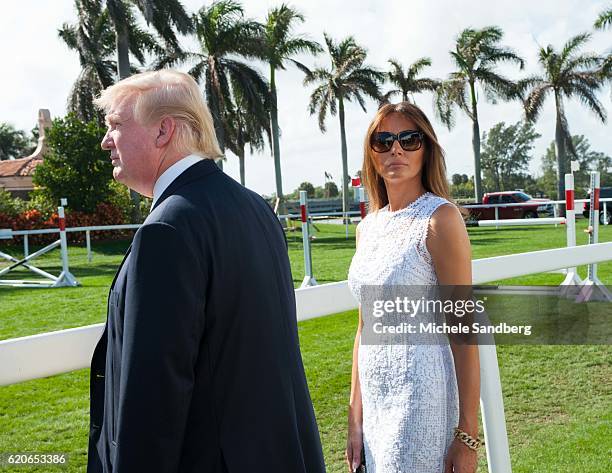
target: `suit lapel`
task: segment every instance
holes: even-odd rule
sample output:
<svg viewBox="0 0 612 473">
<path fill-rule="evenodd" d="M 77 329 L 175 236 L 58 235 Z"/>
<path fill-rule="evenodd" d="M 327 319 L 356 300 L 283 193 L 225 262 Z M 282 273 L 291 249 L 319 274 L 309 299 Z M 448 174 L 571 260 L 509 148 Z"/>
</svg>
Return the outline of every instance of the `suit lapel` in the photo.
<svg viewBox="0 0 612 473">
<path fill-rule="evenodd" d="M 215 172 L 220 172 L 220 170 L 216 164 L 212 159 L 204 159 L 188 168 L 171 183 L 162 194 L 151 211 L 152 212 L 161 202 L 174 193 L 175 193 L 178 188 L 194 180 Z M 121 263 L 118 268 L 111 284 L 110 289 L 112 291 L 115 285 L 117 278 L 131 251 L 132 244 L 130 244 Z"/>
<path fill-rule="evenodd" d="M 110 291 L 112 291 L 115 285 L 115 283 L 120 272 L 127 258 L 131 251 L 132 245 L 133 244 L 130 244 L 123 258 L 121 263 L 118 268 L 114 277 L 112 283 L 110 287 Z"/>
</svg>

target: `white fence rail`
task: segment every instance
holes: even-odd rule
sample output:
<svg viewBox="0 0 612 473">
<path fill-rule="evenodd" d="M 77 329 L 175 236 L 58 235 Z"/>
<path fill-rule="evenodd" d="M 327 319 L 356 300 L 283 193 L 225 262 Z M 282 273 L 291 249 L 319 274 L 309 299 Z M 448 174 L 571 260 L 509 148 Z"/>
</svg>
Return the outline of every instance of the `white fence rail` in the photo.
<svg viewBox="0 0 612 473">
<path fill-rule="evenodd" d="M 0 386 L 58 374 L 89 367 L 94 347 L 102 332 L 104 324 L 97 324 L 88 326 L 0 341 Z M 584 246 L 545 250 L 512 255 L 473 260 L 473 284 L 479 284 L 519 276 L 592 263 L 612 260 L 612 242 Z M 500 378 L 495 345 L 483 345 L 479 346 L 481 369 L 481 408 L 489 469 L 493 473 L 511 473 L 511 467 Z M 297 315 L 300 321 L 357 308 L 358 304 L 349 291 L 347 281 L 295 290 Z"/>
<path fill-rule="evenodd" d="M 89 366 L 95 343 L 101 332 L 102 323 L 88 326 L 0 341 L 0 386 L 63 373 Z M 473 281 L 474 285 L 515 277 L 599 262 L 612 260 L 612 241 L 598 244 L 538 251 L 479 259 L 472 261 Z M 358 304 L 350 292 L 346 281 L 304 288 L 295 289 L 298 322 L 357 308 Z"/>
</svg>

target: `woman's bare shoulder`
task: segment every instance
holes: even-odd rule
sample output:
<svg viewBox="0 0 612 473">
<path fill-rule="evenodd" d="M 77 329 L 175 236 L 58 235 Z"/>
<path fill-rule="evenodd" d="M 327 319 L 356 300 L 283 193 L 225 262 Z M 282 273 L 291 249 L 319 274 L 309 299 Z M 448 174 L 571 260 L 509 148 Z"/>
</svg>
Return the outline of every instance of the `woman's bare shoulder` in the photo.
<svg viewBox="0 0 612 473">
<path fill-rule="evenodd" d="M 454 246 L 458 243 L 466 244 L 470 245 L 465 224 L 462 214 L 456 206 L 449 201 L 447 204 L 439 206 L 432 215 L 429 224 L 429 228 L 427 242 L 428 248 L 435 251 L 436 247 L 442 249 L 449 246 Z"/>
</svg>

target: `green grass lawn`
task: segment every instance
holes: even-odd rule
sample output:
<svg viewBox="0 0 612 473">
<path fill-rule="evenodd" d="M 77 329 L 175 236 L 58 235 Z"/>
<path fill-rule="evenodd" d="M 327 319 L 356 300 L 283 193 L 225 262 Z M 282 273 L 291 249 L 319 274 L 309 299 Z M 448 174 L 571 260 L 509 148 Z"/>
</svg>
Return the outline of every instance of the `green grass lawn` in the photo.
<svg viewBox="0 0 612 473">
<path fill-rule="evenodd" d="M 563 472 L 575 470 L 594 472 L 611 472 L 612 434 L 612 349 L 608 346 L 499 346 L 498 351 L 513 466 L 515 472 Z M 60 471 L 84 471 L 88 426 L 88 369 L 75 372 L 0 388 L 0 452 L 69 452 L 69 468 Z M 0 339 L 4 339 L 104 321 L 107 290 L 128 242 L 94 243 L 94 261 L 89 265 L 84 248 L 70 246 L 70 269 L 82 284 L 80 288 L 52 289 L 24 289 L 0 288 Z M 357 319 L 356 310 L 299 323 L 302 352 L 321 434 L 328 472 L 346 471 L 343 461 L 352 346 Z M 565 229 L 554 227 L 469 228 L 474 259 L 565 246 Z M 350 227 L 350 238 L 346 241 L 343 226 L 319 224 L 313 248 L 313 265 L 316 278 L 320 284 L 345 279 L 354 248 L 354 227 Z M 303 257 L 300 232 L 289 233 L 290 255 L 295 285 L 299 286 L 303 276 Z M 539 274 L 503 282 L 509 284 L 558 284 L 564 277 L 560 274 Z M 56 252 L 39 260 L 39 267 L 55 273 L 59 272 L 59 259 Z M 599 277 L 608 285 L 612 284 L 612 261 L 599 265 Z M 612 241 L 612 226 L 600 227 L 600 241 Z M 3 246 L 2 251 L 18 255 L 22 248 Z M 486 462 L 482 454 L 479 472 L 486 472 Z M 586 236 L 578 234 L 579 245 L 586 241 Z M 22 271 L 19 278 L 30 277 Z M 584 222 L 579 220 L 579 233 Z"/>
</svg>

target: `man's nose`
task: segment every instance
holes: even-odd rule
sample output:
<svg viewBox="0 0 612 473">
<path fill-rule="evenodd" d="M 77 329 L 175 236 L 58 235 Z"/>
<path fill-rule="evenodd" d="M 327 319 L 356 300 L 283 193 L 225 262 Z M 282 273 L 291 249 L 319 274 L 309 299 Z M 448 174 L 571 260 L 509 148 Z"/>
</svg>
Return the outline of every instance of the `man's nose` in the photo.
<svg viewBox="0 0 612 473">
<path fill-rule="evenodd" d="M 104 136 L 101 143 L 101 148 L 104 150 L 110 150 L 111 148 L 110 137 L 108 131 Z"/>
</svg>

